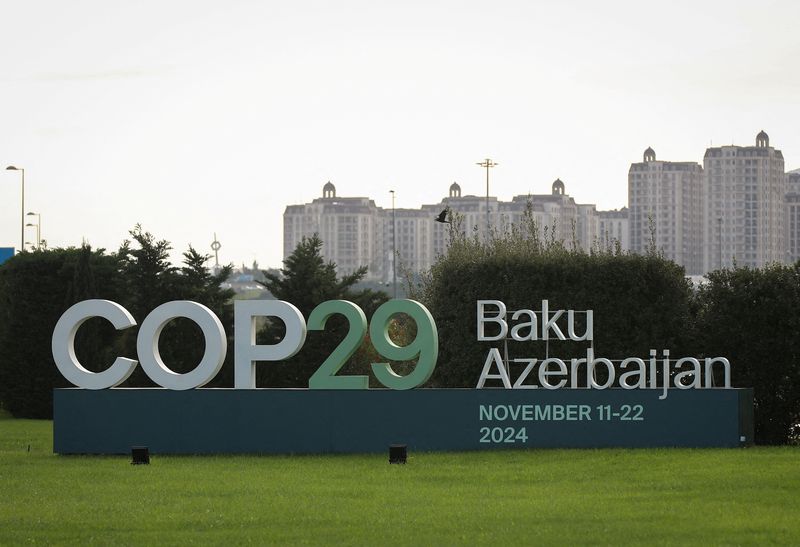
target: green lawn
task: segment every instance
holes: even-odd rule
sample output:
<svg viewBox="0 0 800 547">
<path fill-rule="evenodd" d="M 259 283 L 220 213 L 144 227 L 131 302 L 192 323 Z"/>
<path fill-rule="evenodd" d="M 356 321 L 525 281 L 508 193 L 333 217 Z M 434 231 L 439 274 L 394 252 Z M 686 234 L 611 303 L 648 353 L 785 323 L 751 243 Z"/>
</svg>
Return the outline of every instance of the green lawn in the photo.
<svg viewBox="0 0 800 547">
<path fill-rule="evenodd" d="M 0 544 L 42 543 L 149 544 L 222 543 L 401 544 L 611 544 L 800 544 L 800 448 L 612 450 L 543 450 L 460 453 L 411 453 L 408 465 L 388 465 L 386 455 L 266 457 L 173 457 L 153 455 L 151 466 L 131 466 L 127 457 L 70 457 L 52 455 L 52 422 L 0 419 Z"/>
</svg>

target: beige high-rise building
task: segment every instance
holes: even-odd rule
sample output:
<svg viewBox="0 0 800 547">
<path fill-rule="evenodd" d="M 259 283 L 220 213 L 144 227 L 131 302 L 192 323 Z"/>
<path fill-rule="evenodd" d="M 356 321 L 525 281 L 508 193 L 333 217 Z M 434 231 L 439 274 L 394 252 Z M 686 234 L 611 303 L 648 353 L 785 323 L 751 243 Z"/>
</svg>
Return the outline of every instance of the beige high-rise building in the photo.
<svg viewBox="0 0 800 547">
<path fill-rule="evenodd" d="M 447 209 L 460 215 L 464 232 L 484 241 L 490 231 L 498 233 L 521 223 L 528 208 L 542 238 L 554 237 L 569 247 L 615 249 L 645 254 L 653 243 L 657 252 L 685 267 L 688 275 L 700 275 L 720 267 L 744 266 L 760 267 L 769 263 L 800 260 L 800 170 L 785 173 L 782 152 L 771 147 L 766 132 L 757 134 L 755 146 L 725 146 L 706 149 L 703 167 L 695 162 L 658 161 L 652 147 L 645 150 L 642 162 L 632 163 L 628 175 L 628 208 L 599 212 L 594 204 L 579 204 L 567 192 L 560 178 L 552 183 L 550 194 L 517 195 L 508 203 L 491 196 L 463 195 L 457 182 L 450 185 L 448 196 L 435 204 L 426 204 L 417 209 L 383 209 L 366 197 L 337 197 L 333 183 L 324 184 L 322 197 L 305 204 L 287 206 L 284 215 L 284 258 L 291 254 L 303 237 L 319 234 L 323 242 L 323 257 L 336 263 L 341 274 L 349 274 L 365 264 L 368 268 L 367 280 L 389 282 L 393 273 L 418 272 L 428 269 L 447 248 L 449 226 L 433 220 Z"/>
<path fill-rule="evenodd" d="M 507 213 L 511 221 L 515 223 L 521 220 L 529 199 L 532 206 L 532 215 L 538 226 L 542 237 L 551 237 L 555 232 L 555 238 L 563 241 L 568 247 L 574 239 L 578 239 L 577 228 L 579 206 L 571 196 L 566 193 L 565 184 L 559 178 L 551 184 L 551 194 L 535 194 L 528 196 L 516 196 L 507 205 Z M 579 246 L 589 249 L 585 244 L 591 245 L 591 241 L 578 241 Z"/>
<path fill-rule="evenodd" d="M 501 214 L 501 205 L 495 196 L 482 196 L 470 195 L 462 196 L 461 186 L 455 182 L 449 186 L 448 197 L 443 198 L 439 204 L 426 204 L 421 206 L 421 210 L 425 211 L 428 215 L 432 219 L 445 209 L 450 209 L 461 217 L 462 227 L 470 236 L 476 234 L 481 240 L 485 239 L 489 229 L 497 229 L 503 221 Z M 443 253 L 446 247 L 448 229 L 445 224 L 435 223 L 434 232 L 434 257 Z"/>
<path fill-rule="evenodd" d="M 597 237 L 598 243 L 601 249 L 614 249 L 618 241 L 620 251 L 626 251 L 630 249 L 629 240 L 629 211 L 627 207 L 622 207 L 620 210 L 598 211 L 598 232 Z"/>
<path fill-rule="evenodd" d="M 352 273 L 360 267 L 366 265 L 370 272 L 370 277 L 379 278 L 385 277 L 386 262 L 391 259 L 390 252 L 386 247 L 386 236 L 387 224 L 383 209 L 376 206 L 373 200 L 365 197 L 337 197 L 335 186 L 329 181 L 323 186 L 323 196 L 303 205 L 291 205 L 286 208 L 283 221 L 284 227 L 283 245 L 285 258 L 291 254 L 303 238 L 318 234 L 323 242 L 322 255 L 326 260 L 335 262 L 340 275 Z"/>
<path fill-rule="evenodd" d="M 576 238 L 582 249 L 588 251 L 595 245 L 599 238 L 600 231 L 599 218 L 599 213 L 594 204 L 577 204 L 577 218 L 575 232 Z"/>
<path fill-rule="evenodd" d="M 710 271 L 722 267 L 760 267 L 773 262 L 785 262 L 789 255 L 789 248 L 786 244 L 787 231 L 785 225 L 786 176 L 784 170 L 784 160 L 781 151 L 770 146 L 768 135 L 762 130 L 756 137 L 755 146 L 727 146 L 707 148 L 704 159 L 706 204 L 705 225 L 705 270 Z"/>
<path fill-rule="evenodd" d="M 501 226 L 520 225 L 530 202 L 530 214 L 537 226 L 540 238 L 554 238 L 563 242 L 565 246 L 570 247 L 574 245 L 586 251 L 590 250 L 597 240 L 599 227 L 598 222 L 598 213 L 594 204 L 584 204 L 576 203 L 575 199 L 566 193 L 564 181 L 557 179 L 552 183 L 550 194 L 536 194 L 515 196 L 511 202 L 499 202 Z"/>
<path fill-rule="evenodd" d="M 643 161 L 631 164 L 628 176 L 629 239 L 631 252 L 645 254 L 652 245 L 667 258 L 685 267 L 687 274 L 703 274 L 703 168 L 695 162 L 674 162 L 657 160 L 653 148 L 647 148 L 643 155 Z"/>
<path fill-rule="evenodd" d="M 392 243 L 396 246 L 397 256 L 398 276 L 407 271 L 416 272 L 426 270 L 432 265 L 434 257 L 434 232 L 435 228 L 434 215 L 427 211 L 419 209 L 397 209 L 395 222 L 397 235 L 395 241 L 391 242 L 392 223 L 391 218 L 392 210 L 382 210 L 387 223 L 387 245 L 391 256 Z M 387 273 L 391 274 L 391 263 L 387 267 Z"/>
<path fill-rule="evenodd" d="M 565 191 L 565 184 L 557 179 L 551 186 L 551 193 L 515 197 L 508 203 L 491 196 L 462 195 L 460 186 L 454 182 L 449 189 L 449 195 L 437 204 L 426 204 L 417 209 L 386 209 L 376 206 L 373 200 L 365 197 L 338 198 L 334 185 L 329 182 L 323 186 L 323 196 L 307 204 L 287 206 L 284 215 L 284 258 L 288 257 L 302 239 L 317 233 L 323 241 L 322 254 L 325 259 L 335 262 L 341 275 L 351 273 L 364 264 L 368 267 L 367 280 L 386 282 L 391 281 L 395 267 L 399 278 L 406 271 L 419 272 L 430 268 L 438 256 L 445 252 L 448 241 L 448 225 L 436 222 L 435 218 L 447 208 L 462 218 L 461 228 L 470 236 L 474 234 L 483 241 L 488 230 L 501 231 L 521 222 L 529 203 L 532 216 L 538 227 L 541 238 L 550 237 L 555 229 L 555 237 L 569 247 L 574 244 L 587 251 L 599 240 L 600 215 L 593 204 L 578 204 Z M 618 238 L 618 231 L 609 234 L 612 239 Z"/>
<path fill-rule="evenodd" d="M 793 263 L 800 260 L 800 168 L 786 173 L 787 191 L 785 199 L 786 205 L 785 214 L 786 212 L 785 223 L 787 230 L 786 239 L 788 255 L 788 260 Z"/>
</svg>

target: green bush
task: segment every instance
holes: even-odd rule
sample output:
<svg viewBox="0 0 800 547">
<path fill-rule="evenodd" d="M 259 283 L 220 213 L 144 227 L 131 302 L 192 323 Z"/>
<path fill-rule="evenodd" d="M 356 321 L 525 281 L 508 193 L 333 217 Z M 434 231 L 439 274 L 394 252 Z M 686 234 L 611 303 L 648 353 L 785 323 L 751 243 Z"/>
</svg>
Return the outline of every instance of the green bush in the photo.
<svg viewBox="0 0 800 547">
<path fill-rule="evenodd" d="M 568 248 L 556 239 L 546 242 L 509 232 L 484 243 L 472 238 L 454 238 L 447 253 L 438 260 L 415 292 L 436 319 L 439 332 L 440 358 L 431 385 L 451 387 L 475 387 L 489 349 L 501 342 L 477 342 L 477 300 L 502 300 L 510 310 L 540 308 L 542 300 L 548 300 L 550 309 L 594 310 L 595 355 L 614 359 L 633 356 L 648 357 L 650 348 L 683 351 L 687 340 L 687 326 L 690 322 L 690 289 L 681 267 L 658 256 L 638 256 L 604 250 L 588 253 Z M 550 355 L 561 358 L 586 356 L 586 342 L 550 341 Z M 545 357 L 544 341 L 509 344 L 509 357 Z M 581 315 L 577 333 L 586 331 Z"/>
<path fill-rule="evenodd" d="M 118 295 L 115 277 L 116 258 L 88 248 L 71 248 L 20 253 L 0 266 L 0 346 L 2 353 L 0 364 L 0 397 L 5 408 L 16 417 L 47 418 L 52 417 L 52 388 L 69 386 L 58 371 L 52 357 L 50 340 L 56 323 L 62 314 L 70 305 L 88 298 L 106 298 L 114 300 Z M 81 331 L 76 341 L 78 356 L 88 369 L 96 370 L 113 349 L 113 343 L 109 337 L 110 331 L 91 321 Z"/>
<path fill-rule="evenodd" d="M 762 269 L 739 268 L 712 272 L 708 275 L 709 281 L 698 293 L 698 312 L 697 335 L 702 347 L 710 353 L 727 356 L 731 360 L 734 386 L 754 387 L 755 426 L 756 442 L 760 444 L 783 444 L 790 440 L 793 426 L 800 421 L 800 311 L 800 265 L 786 266 L 776 264 Z"/>
</svg>

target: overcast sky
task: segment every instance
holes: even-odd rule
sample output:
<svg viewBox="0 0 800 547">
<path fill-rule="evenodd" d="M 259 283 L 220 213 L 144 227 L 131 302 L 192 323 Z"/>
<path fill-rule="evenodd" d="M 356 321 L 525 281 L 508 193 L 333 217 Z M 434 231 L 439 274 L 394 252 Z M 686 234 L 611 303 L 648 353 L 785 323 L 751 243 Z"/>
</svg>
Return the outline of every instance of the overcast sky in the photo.
<svg viewBox="0 0 800 547">
<path fill-rule="evenodd" d="M 548 193 L 553 179 L 560 177 L 575 200 L 608 209 L 627 205 L 627 169 L 651 145 L 659 159 L 700 162 L 708 145 L 751 144 L 762 128 L 785 156 L 787 170 L 800 167 L 800 1 L 675 1 L 655 3 L 627 1 L 409 2 L 84 1 L 56 2 L 0 0 L 0 163 L 26 169 L 26 210 L 42 213 L 42 236 L 53 246 L 80 245 L 83 237 L 94 246 L 116 249 L 135 224 L 174 244 L 177 259 L 189 243 L 209 254 L 214 232 L 222 244 L 220 261 L 279 266 L 282 258 L 282 216 L 285 206 L 318 198 L 327 179 L 336 184 L 338 196 L 371 196 L 379 206 L 391 207 L 389 189 L 396 189 L 398 208 L 439 202 L 455 180 L 466 195 L 485 193 L 484 172 L 474 164 L 489 156 L 500 164 L 492 172 L 491 193 L 506 201 L 517 194 Z M 0 246 L 19 246 L 20 198 L 19 173 L 0 171 Z"/>
</svg>

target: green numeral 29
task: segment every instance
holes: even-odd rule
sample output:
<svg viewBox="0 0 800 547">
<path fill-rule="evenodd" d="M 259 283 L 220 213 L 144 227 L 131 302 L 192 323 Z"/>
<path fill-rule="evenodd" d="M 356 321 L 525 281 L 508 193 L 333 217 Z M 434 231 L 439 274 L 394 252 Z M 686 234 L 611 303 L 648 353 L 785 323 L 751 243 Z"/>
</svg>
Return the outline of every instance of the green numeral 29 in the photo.
<svg viewBox="0 0 800 547">
<path fill-rule="evenodd" d="M 369 334 L 375 350 L 388 360 L 402 361 L 418 359 L 414 371 L 403 377 L 394 372 L 389 363 L 372 363 L 371 368 L 379 382 L 390 389 L 405 390 L 420 386 L 428 380 L 434 371 L 438 356 L 438 335 L 435 323 L 429 311 L 421 304 L 413 300 L 397 299 L 386 302 L 375 311 L 369 326 Z M 319 367 L 309 380 L 309 389 L 368 389 L 369 379 L 366 375 L 337 376 L 337 373 L 358 348 L 367 333 L 367 321 L 363 310 L 351 302 L 340 300 L 325 301 L 315 308 L 308 318 L 307 325 L 308 330 L 324 330 L 327 320 L 334 314 L 344 315 L 350 325 L 345 338 Z M 417 324 L 417 337 L 407 346 L 397 346 L 389 337 L 389 327 L 393 316 L 401 313 L 408 314 Z"/>
</svg>

